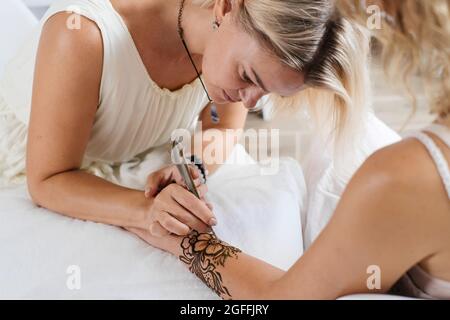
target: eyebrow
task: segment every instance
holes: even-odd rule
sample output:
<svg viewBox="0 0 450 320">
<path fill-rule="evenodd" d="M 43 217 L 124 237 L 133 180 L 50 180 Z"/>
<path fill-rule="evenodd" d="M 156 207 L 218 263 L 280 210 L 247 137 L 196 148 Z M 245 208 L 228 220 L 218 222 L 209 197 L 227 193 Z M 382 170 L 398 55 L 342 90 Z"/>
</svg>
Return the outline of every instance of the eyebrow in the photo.
<svg viewBox="0 0 450 320">
<path fill-rule="evenodd" d="M 252 67 L 251 70 L 254 76 L 257 83 L 265 92 L 269 92 L 265 86 L 261 79 Z"/>
</svg>

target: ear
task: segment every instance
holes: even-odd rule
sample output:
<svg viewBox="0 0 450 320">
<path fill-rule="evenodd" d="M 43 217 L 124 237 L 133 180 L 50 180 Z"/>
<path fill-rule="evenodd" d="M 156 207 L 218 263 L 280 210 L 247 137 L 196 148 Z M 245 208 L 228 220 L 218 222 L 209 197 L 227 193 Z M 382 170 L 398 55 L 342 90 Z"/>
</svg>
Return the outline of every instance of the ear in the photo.
<svg viewBox="0 0 450 320">
<path fill-rule="evenodd" d="M 214 14 L 219 25 L 221 24 L 225 16 L 230 13 L 237 8 L 242 4 L 243 0 L 216 0 L 214 8 Z"/>
</svg>

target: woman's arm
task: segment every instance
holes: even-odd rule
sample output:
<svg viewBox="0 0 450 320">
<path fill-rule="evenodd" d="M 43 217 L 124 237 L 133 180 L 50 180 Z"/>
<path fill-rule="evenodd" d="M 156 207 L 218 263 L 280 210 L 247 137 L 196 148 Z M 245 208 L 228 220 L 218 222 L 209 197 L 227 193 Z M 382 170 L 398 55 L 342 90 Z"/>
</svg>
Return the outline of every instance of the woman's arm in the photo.
<svg viewBox="0 0 450 320">
<path fill-rule="evenodd" d="M 220 122 L 216 124 L 212 122 L 210 112 L 210 105 L 202 111 L 200 118 L 202 130 L 200 134 L 194 137 L 193 148 L 193 153 L 201 158 L 210 173 L 216 171 L 226 160 L 241 137 L 248 111 L 242 103 L 229 103 L 231 104 L 217 105 L 217 110 L 220 117 Z"/>
<path fill-rule="evenodd" d="M 124 225 L 141 226 L 144 216 L 138 214 L 140 207 L 144 205 L 142 193 L 132 190 L 122 188 L 89 174 L 79 171 L 87 144 L 90 136 L 99 102 L 99 92 L 103 63 L 103 50 L 100 29 L 91 21 L 81 17 L 81 28 L 77 30 L 69 30 L 66 25 L 69 14 L 60 12 L 48 20 L 43 29 L 37 56 L 33 89 L 33 95 L 27 149 L 27 177 L 30 195 L 37 204 L 73 217 L 116 225 Z"/>
<path fill-rule="evenodd" d="M 439 178 L 433 170 L 433 164 L 422 166 L 427 161 L 425 152 L 422 158 L 418 156 L 405 165 L 405 157 L 411 153 L 404 150 L 412 147 L 408 145 L 399 149 L 395 146 L 377 153 L 366 162 L 350 183 L 331 221 L 311 247 L 288 272 L 281 271 L 268 264 L 247 255 L 209 234 L 199 234 L 195 232 L 184 238 L 171 237 L 160 243 L 144 234 L 140 235 L 150 243 L 173 253 L 196 275 L 223 298 L 244 299 L 335 299 L 342 296 L 359 293 L 386 293 L 400 277 L 413 266 L 439 251 L 448 241 L 449 217 L 445 218 L 445 208 L 437 207 L 446 204 L 443 187 L 435 183 Z M 411 184 L 411 179 L 418 176 L 431 177 L 429 181 L 422 181 L 418 184 Z"/>
<path fill-rule="evenodd" d="M 185 216 L 187 221 L 191 221 L 193 226 L 206 230 L 206 224 L 213 216 L 205 204 L 177 185 L 168 186 L 158 197 L 146 199 L 144 192 L 121 187 L 79 170 L 81 165 L 90 136 L 99 102 L 99 94 L 103 63 L 103 51 L 101 33 L 95 23 L 83 17 L 81 19 L 81 28 L 77 30 L 69 30 L 65 25 L 70 14 L 60 13 L 49 19 L 44 27 L 37 56 L 27 150 L 27 177 L 30 195 L 37 204 L 60 213 L 76 218 L 125 227 L 134 227 L 148 230 L 155 221 L 164 224 L 170 229 L 181 229 L 179 223 L 162 214 L 163 210 L 155 211 L 156 205 L 160 208 L 166 207 L 167 212 Z M 187 220 L 191 217 L 189 209 L 197 214 L 198 219 Z M 172 208 L 167 211 L 169 201 Z"/>
</svg>

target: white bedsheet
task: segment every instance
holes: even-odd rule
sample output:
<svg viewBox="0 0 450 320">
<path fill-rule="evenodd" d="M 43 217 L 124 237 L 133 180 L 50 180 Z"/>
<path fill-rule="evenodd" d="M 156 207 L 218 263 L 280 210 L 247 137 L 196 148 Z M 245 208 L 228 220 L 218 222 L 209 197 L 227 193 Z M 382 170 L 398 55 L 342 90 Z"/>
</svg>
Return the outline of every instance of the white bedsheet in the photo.
<svg viewBox="0 0 450 320">
<path fill-rule="evenodd" d="M 215 295 L 186 269 L 176 258 L 151 247 L 133 235 L 115 227 L 72 219 L 35 206 L 30 200 L 25 186 L 0 190 L 0 298 L 51 299 L 217 299 Z M 253 255 L 285 269 L 289 267 L 302 253 L 301 223 L 299 214 L 306 192 L 302 173 L 298 164 L 292 160 L 282 160 L 278 175 L 261 176 L 259 168 L 240 145 L 234 152 L 229 164 L 222 167 L 209 181 L 209 199 L 214 205 L 219 224 L 215 229 L 220 237 Z M 141 187 L 148 172 L 165 163 L 155 152 L 139 165 L 122 166 L 118 176 L 124 185 Z M 80 267 L 80 290 L 70 290 L 66 284 L 72 273 L 66 273 L 71 266 Z"/>
</svg>

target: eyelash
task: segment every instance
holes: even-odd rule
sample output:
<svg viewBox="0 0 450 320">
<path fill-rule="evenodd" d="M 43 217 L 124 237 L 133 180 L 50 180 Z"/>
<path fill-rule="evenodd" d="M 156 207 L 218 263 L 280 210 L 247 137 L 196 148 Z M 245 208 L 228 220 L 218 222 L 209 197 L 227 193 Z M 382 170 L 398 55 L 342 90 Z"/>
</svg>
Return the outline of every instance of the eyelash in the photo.
<svg viewBox="0 0 450 320">
<path fill-rule="evenodd" d="M 251 79 L 249 78 L 245 71 L 244 72 L 242 76 L 242 79 L 243 81 L 248 83 L 252 83 Z"/>
</svg>

